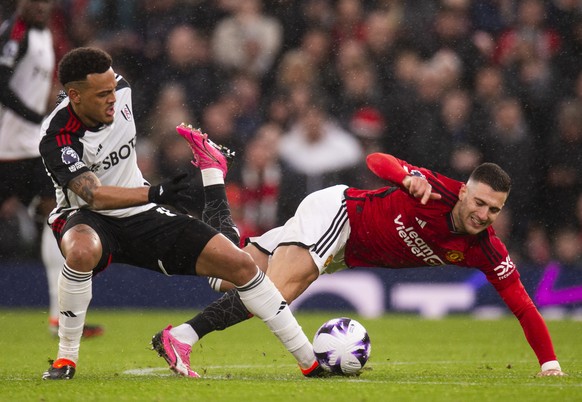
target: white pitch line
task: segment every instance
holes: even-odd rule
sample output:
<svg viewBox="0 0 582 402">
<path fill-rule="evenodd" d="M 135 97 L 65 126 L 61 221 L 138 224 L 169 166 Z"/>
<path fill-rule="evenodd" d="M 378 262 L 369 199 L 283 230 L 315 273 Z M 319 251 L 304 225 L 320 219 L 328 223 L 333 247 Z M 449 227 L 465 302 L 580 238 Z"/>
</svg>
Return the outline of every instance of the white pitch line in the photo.
<svg viewBox="0 0 582 402">
<path fill-rule="evenodd" d="M 338 376 L 330 379 L 335 382 L 342 382 L 391 385 L 419 385 L 434 386 L 438 385 L 449 386 L 483 387 L 487 384 L 473 382 L 453 381 L 416 381 L 412 380 L 408 381 L 378 380 L 373 380 L 355 377 L 347 377 L 343 378 Z M 124 371 L 122 374 L 140 376 L 176 376 L 176 374 L 170 373 L 167 367 L 133 369 Z M 537 384 L 532 383 L 520 385 L 527 387 L 567 387 L 578 388 L 582 387 L 582 383 L 571 384 L 555 383 L 547 383 L 541 382 Z M 220 369 L 240 369 L 261 367 L 265 369 L 266 365 L 229 365 L 227 366 L 217 365 L 205 366 L 205 368 Z M 217 380 L 234 379 L 231 377 L 226 377 L 223 375 L 205 375 L 200 379 L 205 380 Z M 296 381 L 296 379 L 290 378 L 277 378 L 276 381 Z M 507 384 L 497 383 L 496 386 L 514 387 L 516 384 Z M 252 377 L 241 377 L 235 378 L 238 380 L 252 380 Z M 277 368 L 295 367 L 295 365 L 278 365 Z M 507 377 L 499 376 L 495 378 L 503 379 Z M 158 374 L 163 371 L 167 373 Z M 386 365 L 391 363 L 382 363 Z"/>
</svg>

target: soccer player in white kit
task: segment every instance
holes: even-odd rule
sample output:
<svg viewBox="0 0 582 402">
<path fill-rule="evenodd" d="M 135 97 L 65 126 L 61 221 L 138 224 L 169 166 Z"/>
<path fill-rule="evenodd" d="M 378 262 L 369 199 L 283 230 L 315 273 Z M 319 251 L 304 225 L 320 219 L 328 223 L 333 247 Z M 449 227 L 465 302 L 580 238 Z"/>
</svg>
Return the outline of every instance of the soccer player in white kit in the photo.
<svg viewBox="0 0 582 402">
<path fill-rule="evenodd" d="M 67 95 L 42 124 L 41 156 L 56 189 L 57 206 L 50 215 L 49 221 L 65 258 L 64 266 L 59 278 L 59 345 L 57 357 L 42 377 L 49 380 L 72 379 L 77 367 L 82 329 L 92 294 L 92 278 L 115 261 L 169 275 L 188 275 L 211 276 L 227 280 L 235 285 L 245 307 L 264 322 L 296 359 L 300 367 L 307 368 L 316 364 L 313 348 L 280 293 L 269 279 L 257 266 L 249 254 L 241 250 L 215 229 L 200 220 L 161 206 L 166 205 L 179 209 L 189 197 L 184 193 L 188 186 L 187 175 L 181 175 L 166 183 L 150 186 L 139 169 L 135 149 L 137 135 L 132 109 L 131 89 L 128 82 L 114 72 L 111 57 L 102 50 L 84 47 L 75 49 L 65 55 L 59 64 L 58 75 Z M 172 348 L 161 349 L 173 370 L 190 377 L 197 376 Z M 208 140 L 199 133 L 192 139 L 192 144 L 205 148 Z M 221 169 L 215 169 L 207 173 L 223 178 Z M 215 191 L 224 192 L 224 184 L 217 183 Z"/>
</svg>

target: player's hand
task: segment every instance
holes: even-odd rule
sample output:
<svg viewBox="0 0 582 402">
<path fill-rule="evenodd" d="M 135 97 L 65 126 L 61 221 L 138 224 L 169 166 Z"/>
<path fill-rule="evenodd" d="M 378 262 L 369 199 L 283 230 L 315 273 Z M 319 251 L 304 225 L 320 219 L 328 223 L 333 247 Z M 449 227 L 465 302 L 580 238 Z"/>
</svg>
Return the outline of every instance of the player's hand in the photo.
<svg viewBox="0 0 582 402">
<path fill-rule="evenodd" d="M 430 199 L 436 200 L 441 199 L 441 195 L 437 193 L 432 193 L 432 187 L 427 180 L 419 176 L 410 175 L 405 177 L 402 183 L 405 188 L 408 189 L 409 193 L 416 198 L 420 199 L 421 204 L 425 205 L 428 201 Z"/>
<path fill-rule="evenodd" d="M 188 212 L 185 206 L 193 203 L 192 199 L 186 192 L 189 186 L 189 179 L 187 173 L 183 173 L 171 179 L 171 180 L 155 186 L 151 186 L 148 192 L 148 201 L 158 204 L 174 206 L 178 210 L 183 213 L 187 213 Z"/>
<path fill-rule="evenodd" d="M 539 377 L 558 376 L 566 376 L 568 375 L 559 369 L 550 369 L 543 371 L 539 372 L 536 376 Z"/>
</svg>

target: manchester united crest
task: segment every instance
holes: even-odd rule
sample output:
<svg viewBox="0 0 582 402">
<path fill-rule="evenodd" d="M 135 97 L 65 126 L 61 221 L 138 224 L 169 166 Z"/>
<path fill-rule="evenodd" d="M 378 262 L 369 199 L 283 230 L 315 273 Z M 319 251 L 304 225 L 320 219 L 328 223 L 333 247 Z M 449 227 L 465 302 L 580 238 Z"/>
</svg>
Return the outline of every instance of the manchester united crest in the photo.
<svg viewBox="0 0 582 402">
<path fill-rule="evenodd" d="M 446 260 L 452 263 L 456 263 L 460 262 L 464 260 L 464 255 L 461 251 L 449 250 L 445 255 Z"/>
</svg>

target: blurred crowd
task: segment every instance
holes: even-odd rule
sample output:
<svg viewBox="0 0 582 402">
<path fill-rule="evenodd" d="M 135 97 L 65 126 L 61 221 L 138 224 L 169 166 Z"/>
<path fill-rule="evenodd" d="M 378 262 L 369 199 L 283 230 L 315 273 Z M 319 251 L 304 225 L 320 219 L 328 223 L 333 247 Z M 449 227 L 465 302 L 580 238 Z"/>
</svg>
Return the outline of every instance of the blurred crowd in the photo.
<svg viewBox="0 0 582 402">
<path fill-rule="evenodd" d="M 203 129 L 215 141 L 236 150 L 237 158 L 227 178 L 229 198 L 234 216 L 243 236 L 259 234 L 289 219 L 302 197 L 313 191 L 339 182 L 367 189 L 385 185 L 365 168 L 365 154 L 381 151 L 463 181 L 474 167 L 485 161 L 496 162 L 511 174 L 514 184 L 506 207 L 495 227 L 516 260 L 540 264 L 556 258 L 566 264 L 582 266 L 582 0 L 263 0 L 56 0 L 52 26 L 58 59 L 74 46 L 97 46 L 113 54 L 115 70 L 132 84 L 140 163 L 145 176 L 154 183 L 184 171 L 192 171 L 195 206 L 191 213 L 199 214 L 203 204 L 198 172 L 190 165 L 191 151 L 174 129 L 182 121 Z M 11 4 L 0 6 L 0 21 L 11 16 Z M 19 219 L 20 233 L 26 228 Z"/>
</svg>

